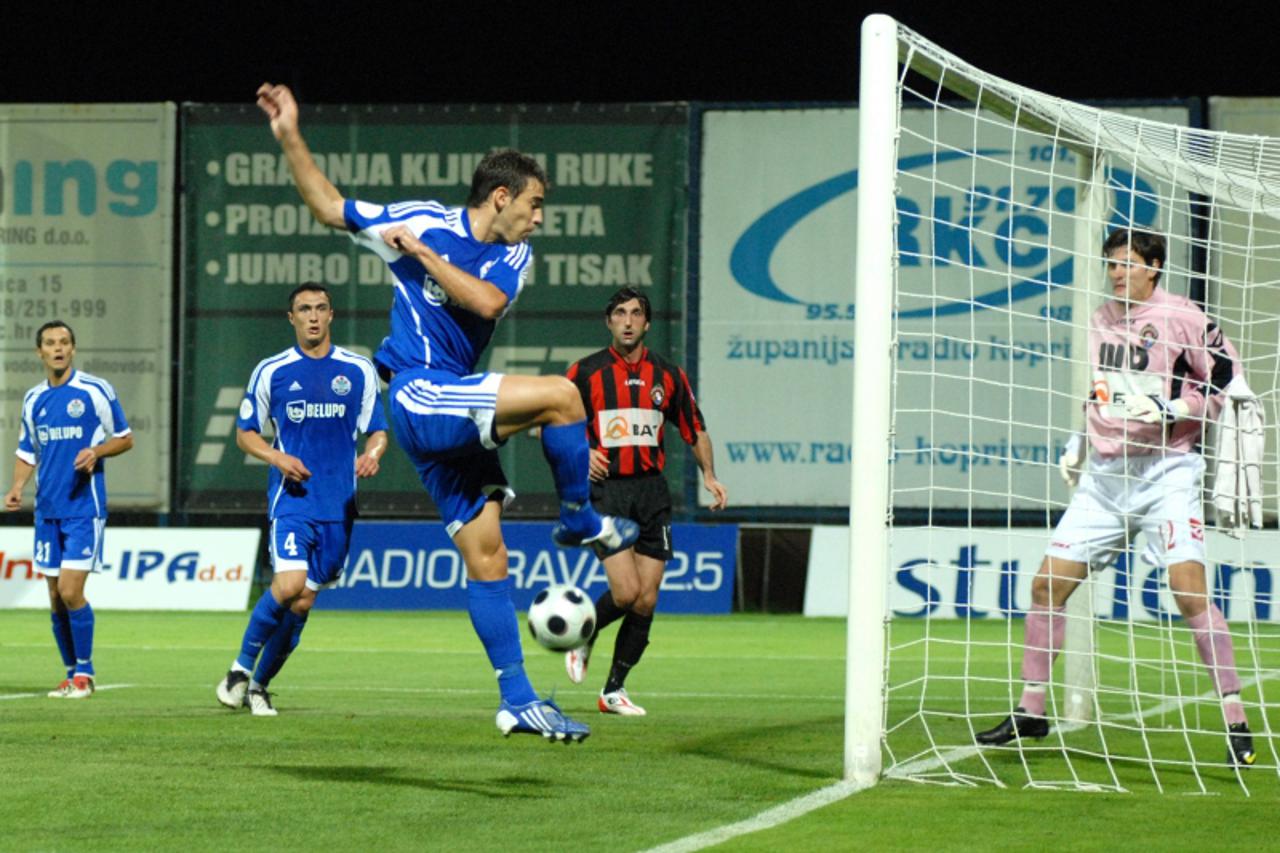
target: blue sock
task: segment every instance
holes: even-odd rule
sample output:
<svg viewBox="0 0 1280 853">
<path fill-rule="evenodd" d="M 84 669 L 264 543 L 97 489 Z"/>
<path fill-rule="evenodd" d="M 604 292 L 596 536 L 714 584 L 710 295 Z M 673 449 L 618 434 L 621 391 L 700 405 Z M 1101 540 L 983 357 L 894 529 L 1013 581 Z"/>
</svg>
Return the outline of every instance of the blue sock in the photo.
<svg viewBox="0 0 1280 853">
<path fill-rule="evenodd" d="M 297 645 L 306 622 L 306 618 L 287 610 L 283 615 L 278 626 L 267 642 L 259 659 L 257 668 L 252 679 L 265 689 L 281 669 Z"/>
<path fill-rule="evenodd" d="M 567 424 L 541 427 L 541 438 L 544 455 L 550 465 L 556 490 L 560 500 L 560 515 L 562 522 L 574 532 L 583 535 L 591 535 L 597 532 L 600 524 L 599 517 L 590 503 L 590 460 L 585 420 Z"/>
<path fill-rule="evenodd" d="M 236 662 L 246 671 L 252 672 L 256 661 L 263 647 L 279 625 L 286 609 L 276 601 L 269 588 L 259 600 L 252 611 L 249 622 L 242 640 L 242 647 Z"/>
<path fill-rule="evenodd" d="M 484 646 L 490 662 L 497 674 L 500 692 L 503 700 L 513 705 L 522 705 L 535 700 L 537 696 L 524 670 L 518 620 L 510 594 L 510 577 L 497 581 L 484 581 L 468 580 L 467 585 L 469 614 L 475 631 Z"/>
<path fill-rule="evenodd" d="M 67 678 L 71 678 L 75 671 L 75 664 L 74 641 L 72 636 L 70 622 L 66 610 L 59 612 L 51 612 L 52 628 L 56 643 L 66 670 Z"/>
<path fill-rule="evenodd" d="M 84 606 L 77 610 L 68 610 L 67 615 L 74 646 L 75 668 L 75 674 L 93 676 L 95 673 L 92 662 L 92 653 L 95 621 L 93 610 L 87 602 Z"/>
</svg>

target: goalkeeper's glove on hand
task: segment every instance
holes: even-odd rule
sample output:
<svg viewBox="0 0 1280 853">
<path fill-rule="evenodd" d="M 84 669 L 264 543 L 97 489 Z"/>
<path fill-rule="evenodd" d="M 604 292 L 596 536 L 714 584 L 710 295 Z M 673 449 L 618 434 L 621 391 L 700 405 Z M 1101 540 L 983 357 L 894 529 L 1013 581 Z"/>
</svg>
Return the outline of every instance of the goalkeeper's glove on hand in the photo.
<svg viewBox="0 0 1280 853">
<path fill-rule="evenodd" d="M 1127 417 L 1149 425 L 1159 423 L 1170 424 L 1188 417 L 1190 413 L 1190 406 L 1182 399 L 1167 401 L 1155 396 L 1147 395 L 1126 395 L 1123 400 Z"/>
<path fill-rule="evenodd" d="M 1087 448 L 1087 437 L 1081 433 L 1075 433 L 1067 442 L 1059 458 L 1058 463 L 1060 474 L 1069 487 L 1074 487 L 1078 484 L 1085 460 Z"/>
</svg>

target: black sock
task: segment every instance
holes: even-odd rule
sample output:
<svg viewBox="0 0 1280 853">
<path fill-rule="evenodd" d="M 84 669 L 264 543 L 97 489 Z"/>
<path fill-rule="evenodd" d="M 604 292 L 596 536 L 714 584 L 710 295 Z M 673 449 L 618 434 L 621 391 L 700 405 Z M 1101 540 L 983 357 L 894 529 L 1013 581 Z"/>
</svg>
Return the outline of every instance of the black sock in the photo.
<svg viewBox="0 0 1280 853">
<path fill-rule="evenodd" d="M 596 638 L 604 628 L 626 615 L 628 611 L 615 603 L 610 592 L 606 590 L 595 602 L 596 614 L 596 623 L 594 632 L 589 642 L 593 645 Z"/>
<path fill-rule="evenodd" d="M 643 616 L 633 612 L 627 612 L 616 638 L 613 661 L 604 692 L 609 693 L 621 689 L 631 668 L 638 663 L 649 641 L 650 628 L 653 620 L 653 615 Z"/>
</svg>

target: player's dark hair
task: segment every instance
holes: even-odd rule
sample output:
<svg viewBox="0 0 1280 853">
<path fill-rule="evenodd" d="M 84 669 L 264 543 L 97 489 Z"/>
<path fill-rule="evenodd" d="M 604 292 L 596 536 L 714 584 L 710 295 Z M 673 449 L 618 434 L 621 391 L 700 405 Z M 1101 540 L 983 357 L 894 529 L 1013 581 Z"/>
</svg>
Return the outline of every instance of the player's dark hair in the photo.
<svg viewBox="0 0 1280 853">
<path fill-rule="evenodd" d="M 37 329 L 36 340 L 36 344 L 37 350 L 42 344 L 42 337 L 45 331 L 54 328 L 65 328 L 69 334 L 72 346 L 76 346 L 75 334 L 69 325 L 63 321 L 59 320 L 54 320 L 45 323 Z"/>
<path fill-rule="evenodd" d="M 474 171 L 469 195 L 466 203 L 468 207 L 481 207 L 494 190 L 505 186 L 513 196 L 518 196 L 523 191 L 530 180 L 535 179 L 543 185 L 544 189 L 549 188 L 549 182 L 544 170 L 534 158 L 517 150 L 508 148 L 494 151 L 484 157 Z"/>
<path fill-rule="evenodd" d="M 288 303 L 289 311 L 292 312 L 295 298 L 301 293 L 308 292 L 318 292 L 324 294 L 332 307 L 332 298 L 327 288 L 317 282 L 309 281 L 299 285 L 290 292 L 288 299 Z"/>
<path fill-rule="evenodd" d="M 1153 281 L 1158 284 L 1166 262 L 1167 249 L 1165 240 L 1161 235 L 1151 232 L 1134 229 L 1118 228 L 1110 233 L 1103 244 L 1103 257 L 1108 258 L 1115 249 L 1127 248 L 1143 259 L 1146 264 L 1153 267 L 1159 262 L 1159 267 Z"/>
<path fill-rule="evenodd" d="M 646 322 L 651 322 L 651 306 L 648 297 L 638 289 L 629 286 L 620 289 L 612 296 L 604 311 L 605 317 L 610 317 L 616 307 L 633 299 L 638 300 L 642 308 Z"/>
</svg>

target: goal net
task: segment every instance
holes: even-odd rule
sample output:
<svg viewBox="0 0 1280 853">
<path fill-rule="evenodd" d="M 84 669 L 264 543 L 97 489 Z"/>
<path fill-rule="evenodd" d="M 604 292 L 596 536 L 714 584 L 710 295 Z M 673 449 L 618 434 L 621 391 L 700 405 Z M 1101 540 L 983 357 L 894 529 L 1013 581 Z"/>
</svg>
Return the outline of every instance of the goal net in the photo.
<svg viewBox="0 0 1280 853">
<path fill-rule="evenodd" d="M 1280 141 L 1190 129 L 1185 107 L 1102 109 L 1041 94 L 983 72 L 882 15 L 864 23 L 860 102 L 856 361 L 846 771 L 850 778 L 1102 790 L 1245 791 L 1276 784 L 1280 759 L 1271 734 L 1280 682 L 1280 615 L 1271 597 L 1280 567 L 1274 435 L 1280 342 Z M 1168 245 L 1157 288 L 1206 315 L 1199 339 L 1183 343 L 1167 321 L 1143 322 L 1136 302 L 1108 318 L 1133 325 L 1132 344 L 1111 348 L 1090 337 L 1090 316 L 1114 296 L 1102 243 L 1116 228 L 1156 234 Z M 1113 551 L 1091 539 L 1093 529 L 1053 532 L 1077 492 L 1060 477 L 1059 459 L 1091 409 L 1128 439 L 1105 460 L 1089 449 L 1084 477 L 1115 487 L 1101 513 L 1122 519 L 1124 544 Z M 1048 735 L 980 746 L 974 740 L 1024 703 L 1024 646 L 1060 652 L 1041 685 Z M 1065 554 L 1086 547 L 1091 570 L 1060 612 L 1049 609 L 1032 628 L 1033 580 L 1050 546 Z M 1125 402 L 1145 394 L 1169 403 L 1194 387 L 1211 401 L 1143 444 L 1128 426 L 1143 415 Z M 1205 470 L 1181 490 L 1202 513 L 1174 519 L 1163 497 L 1176 489 L 1161 460 L 1183 453 L 1188 420 Z M 1234 520 L 1213 511 L 1213 491 L 1218 470 L 1221 486 L 1247 479 L 1251 487 Z M 1181 568 L 1176 600 L 1169 567 L 1191 560 L 1177 537 L 1204 543 L 1204 594 Z M 1228 726 L 1244 712 L 1257 762 L 1246 769 L 1233 754 Z M 1253 438 L 1237 468 L 1220 467 L 1241 449 L 1240 431 L 1219 433 L 1220 412 L 1228 409 Z M 1213 609 L 1225 615 L 1226 629 L 1197 628 Z M 1214 335 L 1221 330 L 1240 357 L 1230 360 Z M 1234 363 L 1247 383 L 1225 391 Z M 1258 413 L 1265 422 L 1265 451 L 1258 457 Z M 1238 694 L 1223 657 L 1233 653 Z M 1160 369 L 1160 352 L 1185 362 Z"/>
</svg>

